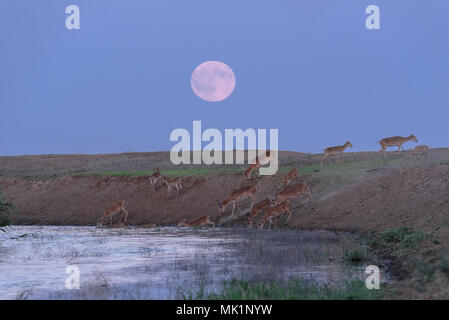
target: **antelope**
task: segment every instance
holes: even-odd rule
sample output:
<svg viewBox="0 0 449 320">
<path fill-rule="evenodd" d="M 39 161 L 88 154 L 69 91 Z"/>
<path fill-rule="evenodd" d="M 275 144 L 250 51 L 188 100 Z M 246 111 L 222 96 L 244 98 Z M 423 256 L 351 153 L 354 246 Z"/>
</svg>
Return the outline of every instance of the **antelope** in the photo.
<svg viewBox="0 0 449 320">
<path fill-rule="evenodd" d="M 210 222 L 209 216 L 204 216 L 200 218 L 189 223 L 184 220 L 182 220 L 178 223 L 178 227 L 184 226 L 187 227 L 201 227 L 205 225 L 211 225 L 214 227 L 215 227 L 215 223 L 211 221 Z"/>
<path fill-rule="evenodd" d="M 351 147 L 352 149 L 353 146 L 348 140 L 344 145 L 340 146 L 329 147 L 325 149 L 324 150 L 324 154 L 321 160 L 321 166 L 320 164 L 321 168 L 323 164 L 323 161 L 327 158 L 332 155 L 339 155 L 340 162 L 342 159 L 342 155 L 345 150 L 349 147 Z"/>
<path fill-rule="evenodd" d="M 153 174 L 149 176 L 150 183 L 152 184 L 154 191 L 157 191 L 157 186 L 160 181 L 162 176 L 161 175 L 160 170 L 158 167 Z"/>
<path fill-rule="evenodd" d="M 297 168 L 293 168 L 284 176 L 283 181 L 278 184 L 277 187 L 279 190 L 283 188 L 281 187 L 286 187 L 290 181 L 291 182 L 294 178 L 295 179 L 298 173 L 298 169 Z"/>
<path fill-rule="evenodd" d="M 258 159 L 256 159 L 256 163 L 250 164 L 251 165 L 247 168 L 249 169 L 244 170 L 244 173 L 247 179 L 250 180 L 253 171 L 256 172 L 259 167 L 260 169 L 260 163 Z"/>
<path fill-rule="evenodd" d="M 282 192 L 278 193 L 272 201 L 274 206 L 280 203 L 302 194 L 306 195 L 310 200 L 311 194 L 308 190 L 309 186 L 303 183 L 296 183 L 298 184 L 291 185 L 285 188 Z"/>
<path fill-rule="evenodd" d="M 271 228 L 272 221 L 274 218 L 274 223 L 276 227 L 276 217 L 282 215 L 285 211 L 288 215 L 287 220 L 288 222 L 292 214 L 290 210 L 291 204 L 292 203 L 288 200 L 286 201 L 281 203 L 273 206 L 269 208 L 268 209 L 262 220 L 259 225 L 259 229 L 262 229 L 265 224 L 267 220 L 270 220 L 270 224 L 269 228 Z"/>
<path fill-rule="evenodd" d="M 252 185 L 248 185 L 238 189 L 232 192 L 225 200 L 221 202 L 217 201 L 219 205 L 218 214 L 222 214 L 228 205 L 232 202 L 233 202 L 233 206 L 231 216 L 232 216 L 236 206 L 237 207 L 241 213 L 241 210 L 239 206 L 239 201 L 246 198 L 251 198 L 252 202 L 253 205 L 254 201 L 254 194 L 256 193 L 257 189 L 256 187 Z"/>
<path fill-rule="evenodd" d="M 243 169 L 245 175 L 248 180 L 250 179 L 253 171 L 256 172 L 260 167 L 260 166 L 265 164 L 271 161 L 271 152 L 272 151 L 268 150 L 264 153 L 266 154 L 261 156 L 256 156 L 255 163 L 250 164 L 250 165 L 247 170 Z"/>
<path fill-rule="evenodd" d="M 380 151 L 379 149 L 379 154 L 382 153 L 386 159 L 386 155 L 385 152 L 388 147 L 392 147 L 397 146 L 399 152 L 403 149 L 402 145 L 407 142 L 410 141 L 418 142 L 417 138 L 412 134 L 408 137 L 402 137 L 398 136 L 381 139 L 381 140 L 377 142 L 380 143 L 381 147 Z"/>
<path fill-rule="evenodd" d="M 128 214 L 128 212 L 126 208 L 125 207 L 125 200 L 122 200 L 117 203 L 113 205 L 112 205 L 106 209 L 103 215 L 100 219 L 97 224 L 97 226 L 103 225 L 105 221 L 105 220 L 109 218 L 110 224 L 111 227 L 112 225 L 112 217 L 123 212 L 124 216 L 120 222 L 123 226 L 125 222 L 126 222 Z"/>
<path fill-rule="evenodd" d="M 408 151 L 407 153 L 407 157 L 409 157 L 416 154 L 419 159 L 421 155 L 428 155 L 430 151 L 430 148 L 426 145 L 418 145 L 413 149 Z"/>
<path fill-rule="evenodd" d="M 164 176 L 163 175 L 161 179 L 167 186 L 167 190 L 168 192 L 167 199 L 169 199 L 172 197 L 172 193 L 175 188 L 177 189 L 176 198 L 182 190 L 182 186 L 181 181 L 182 183 L 182 177 L 172 179 L 168 179 Z"/>
<path fill-rule="evenodd" d="M 272 200 L 269 198 L 263 199 L 265 200 L 260 201 L 253 206 L 250 213 L 248 220 L 248 227 L 251 227 L 253 223 L 254 218 L 261 212 L 266 210 L 272 206 Z"/>
</svg>

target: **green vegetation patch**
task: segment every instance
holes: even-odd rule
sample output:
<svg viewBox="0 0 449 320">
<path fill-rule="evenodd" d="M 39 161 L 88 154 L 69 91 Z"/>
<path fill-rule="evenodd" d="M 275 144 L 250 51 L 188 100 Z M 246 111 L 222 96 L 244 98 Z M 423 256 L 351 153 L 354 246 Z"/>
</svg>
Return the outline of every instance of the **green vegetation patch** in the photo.
<svg viewBox="0 0 449 320">
<path fill-rule="evenodd" d="M 405 248 L 409 248 L 416 249 L 418 244 L 427 239 L 431 239 L 431 236 L 420 231 L 416 231 L 410 227 L 401 227 L 385 231 L 380 234 L 380 238 L 384 243 L 384 245 L 398 244 L 400 246 Z"/>
<path fill-rule="evenodd" d="M 361 250 L 357 249 L 354 249 L 350 250 L 344 251 L 343 260 L 350 264 L 356 265 L 361 263 L 367 260 L 367 259 L 365 255 Z"/>
<path fill-rule="evenodd" d="M 1 191 L 0 194 L 0 231 L 5 232 L 5 227 L 9 225 L 11 222 L 9 214 L 12 209 L 14 208 L 12 204 L 3 200 L 1 196 Z"/>
<path fill-rule="evenodd" d="M 212 174 L 218 174 L 231 173 L 241 172 L 243 171 L 239 168 L 192 168 L 190 169 L 165 169 L 161 170 L 162 174 L 166 176 L 192 176 Z M 76 173 L 72 175 L 90 175 L 113 176 L 148 176 L 154 173 L 154 169 L 150 171 L 112 171 L 90 172 Z"/>
<path fill-rule="evenodd" d="M 257 283 L 234 279 L 224 283 L 222 290 L 218 293 L 205 294 L 201 289 L 195 297 L 190 296 L 185 298 L 220 300 L 257 300 L 261 299 L 284 300 L 371 300 L 383 298 L 380 290 L 370 290 L 366 288 L 365 282 L 360 279 L 356 279 L 339 284 L 318 284 L 314 282 L 297 279 L 291 279 L 287 281 L 276 281 Z"/>
</svg>

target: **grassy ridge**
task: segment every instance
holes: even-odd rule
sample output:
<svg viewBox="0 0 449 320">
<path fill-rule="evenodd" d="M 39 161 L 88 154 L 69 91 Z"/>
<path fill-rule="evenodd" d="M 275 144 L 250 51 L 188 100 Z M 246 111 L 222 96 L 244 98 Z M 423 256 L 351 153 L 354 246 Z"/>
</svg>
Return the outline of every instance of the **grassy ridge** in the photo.
<svg viewBox="0 0 449 320">
<path fill-rule="evenodd" d="M 413 163 L 408 159 L 404 158 L 382 159 L 370 159 L 350 162 L 348 161 L 340 163 L 328 165 L 324 165 L 322 168 L 318 165 L 294 166 L 280 166 L 277 174 L 285 174 L 291 169 L 295 167 L 299 169 L 301 174 L 310 174 L 318 177 L 323 176 L 359 175 L 366 172 L 368 170 L 374 170 L 389 167 L 412 165 Z M 162 170 L 164 175 L 171 176 L 188 176 L 213 174 L 236 173 L 242 172 L 241 166 L 235 167 L 224 168 L 210 167 L 193 168 L 171 169 L 166 169 Z M 100 171 L 76 173 L 73 175 L 93 175 L 116 176 L 135 176 L 150 175 L 155 171 L 151 170 L 146 171 Z"/>
</svg>

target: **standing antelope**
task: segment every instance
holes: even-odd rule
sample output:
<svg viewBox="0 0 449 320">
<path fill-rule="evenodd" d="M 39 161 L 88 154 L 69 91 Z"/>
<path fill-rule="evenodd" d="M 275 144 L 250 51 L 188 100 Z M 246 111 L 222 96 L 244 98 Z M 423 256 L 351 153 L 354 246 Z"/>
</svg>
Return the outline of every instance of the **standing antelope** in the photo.
<svg viewBox="0 0 449 320">
<path fill-rule="evenodd" d="M 211 221 L 210 222 L 209 216 L 204 216 L 200 218 L 189 223 L 184 220 L 181 220 L 178 224 L 179 227 L 183 226 L 188 227 L 201 227 L 205 225 L 211 225 L 214 227 L 215 227 L 215 223 Z"/>
<path fill-rule="evenodd" d="M 278 184 L 277 187 L 279 190 L 283 188 L 281 187 L 286 187 L 290 181 L 291 182 L 294 178 L 295 179 L 298 173 L 298 169 L 297 168 L 293 168 L 284 176 L 283 181 Z"/>
<path fill-rule="evenodd" d="M 241 210 L 239 206 L 239 201 L 246 198 L 251 198 L 252 202 L 253 205 L 254 201 L 254 195 L 257 191 L 256 187 L 252 185 L 248 185 L 248 186 L 243 187 L 236 190 L 231 193 L 224 201 L 220 202 L 217 201 L 219 205 L 218 214 L 222 214 L 229 203 L 233 202 L 233 206 L 231 216 L 232 216 L 236 206 L 237 207 L 241 213 Z"/>
<path fill-rule="evenodd" d="M 428 155 L 430 152 L 430 148 L 426 145 L 421 145 L 417 146 L 413 149 L 408 151 L 407 154 L 408 158 L 409 157 L 412 155 L 417 155 L 417 158 L 420 158 L 421 155 Z"/>
<path fill-rule="evenodd" d="M 381 146 L 381 149 L 379 150 L 379 154 L 382 153 L 386 159 L 386 152 L 385 152 L 388 147 L 393 147 L 397 146 L 398 148 L 398 152 L 399 152 L 403 149 L 402 145 L 407 142 L 410 141 L 418 142 L 417 138 L 412 134 L 408 137 L 402 137 L 398 136 L 381 139 L 379 142 Z"/>
<path fill-rule="evenodd" d="M 276 217 L 282 215 L 286 211 L 288 215 L 287 220 L 288 222 L 292 214 L 290 210 L 291 204 L 292 203 L 288 200 L 286 201 L 281 203 L 277 205 L 275 205 L 269 208 L 263 218 L 259 225 L 259 229 L 262 229 L 265 224 L 267 220 L 270 220 L 270 224 L 269 228 L 271 228 L 272 221 L 274 218 L 274 223 L 276 227 Z"/>
<path fill-rule="evenodd" d="M 256 216 L 260 214 L 259 213 L 266 210 L 272 206 L 272 202 L 270 198 L 263 199 L 265 200 L 260 201 L 253 206 L 250 213 L 248 220 L 248 227 L 251 227 Z"/>
<path fill-rule="evenodd" d="M 116 215 L 123 212 L 124 216 L 120 222 L 123 226 L 125 222 L 126 222 L 128 214 L 128 212 L 126 208 L 125 207 L 125 200 L 123 200 L 107 208 L 97 224 L 97 226 L 103 225 L 106 219 L 109 218 L 110 224 L 111 227 L 112 225 L 112 217 Z"/>
<path fill-rule="evenodd" d="M 152 184 L 154 191 L 158 190 L 157 189 L 157 187 L 162 177 L 159 168 L 157 168 L 155 172 L 151 175 L 150 175 L 149 179 L 151 184 Z"/>
<path fill-rule="evenodd" d="M 327 158 L 332 155 L 339 155 L 340 162 L 342 159 L 342 155 L 345 150 L 349 147 L 351 147 L 352 149 L 353 146 L 348 140 L 344 145 L 340 146 L 329 147 L 325 149 L 324 150 L 324 154 L 321 160 L 321 166 L 320 164 L 321 168 L 323 164 L 323 161 Z"/>
<path fill-rule="evenodd" d="M 276 205 L 286 200 L 293 198 L 302 194 L 306 195 L 310 200 L 311 194 L 308 190 L 309 186 L 303 183 L 296 183 L 296 184 L 288 186 L 281 192 L 277 194 L 273 200 L 273 205 Z"/>
<path fill-rule="evenodd" d="M 164 176 L 163 175 L 161 179 L 167 186 L 167 190 L 168 192 L 167 199 L 170 199 L 175 188 L 177 190 L 176 197 L 177 197 L 182 190 L 182 186 L 181 181 L 182 183 L 182 177 L 172 179 L 168 179 Z"/>
</svg>

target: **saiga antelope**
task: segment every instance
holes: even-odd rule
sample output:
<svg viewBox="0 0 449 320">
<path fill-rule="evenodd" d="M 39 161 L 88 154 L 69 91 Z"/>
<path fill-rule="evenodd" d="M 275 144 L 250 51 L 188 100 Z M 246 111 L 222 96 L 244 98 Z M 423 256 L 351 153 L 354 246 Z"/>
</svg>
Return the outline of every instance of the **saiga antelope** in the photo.
<svg viewBox="0 0 449 320">
<path fill-rule="evenodd" d="M 282 215 L 285 211 L 288 215 L 287 220 L 288 222 L 290 218 L 292 213 L 291 213 L 290 209 L 292 202 L 288 200 L 269 208 L 268 209 L 262 220 L 259 225 L 259 229 L 262 229 L 265 224 L 267 220 L 270 220 L 270 224 L 269 228 L 271 228 L 272 220 L 273 219 L 274 219 L 274 223 L 276 227 L 276 217 Z"/>
<path fill-rule="evenodd" d="M 160 182 L 162 176 L 161 175 L 160 170 L 158 167 L 155 172 L 151 175 L 150 175 L 149 179 L 151 184 L 152 184 L 154 191 L 157 191 L 157 185 L 159 184 L 159 180 Z"/>
<path fill-rule="evenodd" d="M 379 142 L 381 146 L 381 149 L 379 150 L 379 154 L 382 153 L 386 159 L 386 152 L 385 152 L 388 147 L 393 147 L 397 146 L 398 148 L 398 152 L 399 152 L 403 149 L 402 145 L 407 142 L 410 141 L 418 142 L 417 138 L 412 134 L 410 136 L 406 137 L 402 137 L 398 136 L 381 139 Z"/>
<path fill-rule="evenodd" d="M 289 184 L 288 183 L 295 179 L 298 173 L 298 169 L 297 168 L 293 168 L 283 177 L 283 181 L 279 183 L 277 187 L 278 187 L 279 190 L 283 188 L 281 187 L 285 187 Z"/>
<path fill-rule="evenodd" d="M 112 205 L 106 209 L 103 215 L 100 219 L 97 224 L 97 226 L 102 225 L 103 225 L 106 219 L 109 218 L 110 224 L 111 227 L 112 225 L 112 217 L 116 215 L 123 212 L 124 216 L 120 222 L 124 225 L 127 219 L 128 213 L 127 209 L 125 208 L 126 202 L 125 204 L 125 200 L 123 200 L 119 202 L 113 205 Z"/>
<path fill-rule="evenodd" d="M 218 214 L 222 214 L 227 206 L 228 205 L 229 205 L 232 201 L 233 205 L 231 216 L 232 216 L 236 206 L 237 207 L 241 213 L 241 210 L 239 206 L 239 201 L 246 198 L 251 198 L 252 202 L 252 206 L 254 202 L 254 195 L 257 191 L 256 187 L 252 185 L 250 185 L 238 189 L 232 192 L 225 200 L 221 202 L 217 201 L 219 205 Z"/>
<path fill-rule="evenodd" d="M 348 140 L 344 145 L 340 146 L 329 147 L 325 149 L 324 150 L 324 154 L 321 160 L 321 162 L 320 166 L 322 167 L 323 163 L 323 161 L 327 158 L 332 155 L 339 155 L 340 162 L 342 159 L 342 155 L 345 150 L 349 147 L 351 147 L 352 149 L 353 146 Z"/>
<path fill-rule="evenodd" d="M 248 227 L 251 227 L 256 216 L 263 211 L 264 211 L 271 207 L 272 206 L 272 202 L 270 198 L 263 199 L 265 200 L 260 201 L 253 206 L 250 213 L 248 220 Z"/>
<path fill-rule="evenodd" d="M 273 205 L 276 205 L 286 200 L 293 198 L 302 194 L 306 195 L 309 200 L 311 196 L 311 193 L 306 190 L 310 187 L 309 186 L 303 183 L 296 183 L 296 184 L 288 186 L 281 192 L 277 194 L 273 200 Z"/>
<path fill-rule="evenodd" d="M 413 149 L 408 151 L 407 154 L 408 158 L 409 157 L 412 155 L 417 155 L 417 158 L 420 158 L 421 155 L 428 155 L 430 152 L 430 148 L 426 145 L 421 145 L 417 146 Z"/>
<path fill-rule="evenodd" d="M 211 221 L 210 222 L 209 216 L 204 216 L 200 218 L 189 223 L 184 220 L 180 221 L 178 224 L 179 227 L 183 226 L 188 227 L 201 227 L 205 225 L 211 225 L 214 227 L 215 227 L 215 223 Z"/>
<path fill-rule="evenodd" d="M 176 197 L 177 197 L 182 190 L 182 177 L 172 179 L 168 179 L 164 176 L 163 175 L 161 179 L 167 186 L 167 190 L 168 192 L 167 199 L 169 199 L 172 197 L 172 193 L 175 188 L 177 190 Z"/>
</svg>

